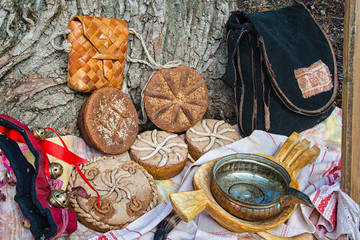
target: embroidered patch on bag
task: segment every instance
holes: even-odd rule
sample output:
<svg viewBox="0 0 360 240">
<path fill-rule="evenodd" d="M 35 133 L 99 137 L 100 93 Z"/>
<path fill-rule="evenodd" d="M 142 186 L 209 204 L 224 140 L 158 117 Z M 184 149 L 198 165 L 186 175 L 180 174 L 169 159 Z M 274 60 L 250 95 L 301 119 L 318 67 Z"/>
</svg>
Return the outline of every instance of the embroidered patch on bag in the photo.
<svg viewBox="0 0 360 240">
<path fill-rule="evenodd" d="M 326 64 L 325 64 L 320 60 L 311 65 L 310 67 L 306 68 L 301 68 L 294 71 L 295 76 L 298 82 L 299 87 L 301 90 L 304 99 L 329 90 L 333 88 L 333 84 L 331 79 L 331 75 L 329 69 Z"/>
</svg>

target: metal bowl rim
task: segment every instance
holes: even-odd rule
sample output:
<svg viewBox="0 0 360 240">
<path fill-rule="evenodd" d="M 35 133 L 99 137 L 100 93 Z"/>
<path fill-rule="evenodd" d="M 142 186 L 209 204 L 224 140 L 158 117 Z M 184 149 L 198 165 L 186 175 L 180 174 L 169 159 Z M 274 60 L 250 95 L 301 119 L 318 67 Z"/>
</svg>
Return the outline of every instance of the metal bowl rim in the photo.
<svg viewBox="0 0 360 240">
<path fill-rule="evenodd" d="M 244 206 L 256 208 L 267 208 L 272 206 L 276 204 L 281 196 L 275 199 L 271 202 L 266 204 L 256 204 L 239 200 L 235 198 L 223 190 L 222 186 L 218 182 L 216 178 L 216 171 L 222 166 L 231 162 L 235 162 L 239 160 L 245 160 L 252 163 L 259 164 L 258 160 L 260 160 L 260 165 L 269 167 L 269 165 L 280 175 L 281 175 L 285 182 L 288 190 L 291 178 L 288 172 L 284 167 L 270 159 L 263 156 L 253 154 L 239 153 L 235 154 L 228 155 L 221 158 L 214 164 L 212 176 L 214 181 L 215 182 L 211 184 L 216 184 L 229 201 L 233 202 L 234 204 Z"/>
</svg>

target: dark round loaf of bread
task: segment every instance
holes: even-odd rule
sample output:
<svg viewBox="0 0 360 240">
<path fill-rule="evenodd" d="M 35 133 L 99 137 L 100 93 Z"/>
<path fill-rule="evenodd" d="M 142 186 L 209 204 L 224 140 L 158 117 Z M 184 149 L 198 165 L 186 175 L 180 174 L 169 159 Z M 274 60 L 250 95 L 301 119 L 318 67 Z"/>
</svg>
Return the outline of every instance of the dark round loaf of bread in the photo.
<svg viewBox="0 0 360 240">
<path fill-rule="evenodd" d="M 128 150 L 135 141 L 138 131 L 139 126 L 137 113 L 133 103 L 125 93 L 118 89 L 110 87 L 106 87 L 94 91 L 81 108 L 78 118 L 78 126 L 82 137 L 88 145 L 97 149 L 102 152 L 109 154 L 119 154 Z"/>
</svg>

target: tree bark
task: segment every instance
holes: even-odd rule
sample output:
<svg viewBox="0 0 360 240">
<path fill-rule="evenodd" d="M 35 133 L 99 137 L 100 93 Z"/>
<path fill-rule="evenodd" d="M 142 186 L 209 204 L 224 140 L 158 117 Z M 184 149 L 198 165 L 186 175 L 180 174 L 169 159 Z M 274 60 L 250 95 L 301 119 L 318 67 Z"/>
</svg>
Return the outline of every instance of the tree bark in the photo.
<svg viewBox="0 0 360 240">
<path fill-rule="evenodd" d="M 88 98 L 89 94 L 75 92 L 67 87 L 67 52 L 53 49 L 49 41 L 52 35 L 65 30 L 72 15 L 88 15 L 102 17 L 118 18 L 127 21 L 129 27 L 133 28 L 142 35 L 151 55 L 157 62 L 162 64 L 174 60 L 179 60 L 184 64 L 193 68 L 199 72 L 205 80 L 209 93 L 209 106 L 204 118 L 224 119 L 232 124 L 236 123 L 233 90 L 225 85 L 221 79 L 226 70 L 227 60 L 225 41 L 225 24 L 231 11 L 236 10 L 236 1 L 214 0 L 201 1 L 193 0 L 178 1 L 172 0 L 143 0 L 139 1 L 125 0 L 111 0 L 107 1 L 95 0 L 60 1 L 50 0 L 33 0 L 19 1 L 5 0 L 0 3 L 0 96 L 1 108 L 0 112 L 8 115 L 32 127 L 39 126 L 55 128 L 61 135 L 71 134 L 79 135 L 77 124 L 77 115 L 82 104 Z M 124 86 L 122 90 L 131 98 L 140 114 L 141 96 L 141 91 L 154 71 L 145 65 L 127 62 L 124 73 Z M 132 58 L 145 59 L 145 55 L 139 40 L 130 34 L 128 53 Z M 154 127 L 150 122 L 140 126 L 140 131 Z M 64 40 L 59 37 L 55 39 L 58 44 Z"/>
</svg>

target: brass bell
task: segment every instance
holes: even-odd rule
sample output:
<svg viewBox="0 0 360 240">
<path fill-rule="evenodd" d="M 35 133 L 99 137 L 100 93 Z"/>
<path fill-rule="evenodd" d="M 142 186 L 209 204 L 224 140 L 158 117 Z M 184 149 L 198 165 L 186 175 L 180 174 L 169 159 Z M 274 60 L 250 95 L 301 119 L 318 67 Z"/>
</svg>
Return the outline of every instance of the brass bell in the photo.
<svg viewBox="0 0 360 240">
<path fill-rule="evenodd" d="M 27 221 L 24 219 L 23 218 L 22 223 L 23 227 L 27 229 L 30 229 L 31 225 L 31 223 Z"/>
<path fill-rule="evenodd" d="M 44 128 L 40 127 L 35 127 L 34 131 L 33 132 L 35 136 L 36 139 L 39 140 L 44 140 L 46 137 L 46 132 Z"/>
<path fill-rule="evenodd" d="M 12 173 L 7 169 L 5 174 L 6 178 L 11 179 L 14 173 Z M 17 185 L 15 184 L 17 183 L 13 181 L 8 183 L 11 187 L 12 186 Z"/>
<path fill-rule="evenodd" d="M 49 170 L 50 176 L 52 179 L 56 179 L 60 177 L 61 176 L 63 172 L 63 168 L 62 165 L 56 162 L 52 162 L 49 167 Z"/>
<path fill-rule="evenodd" d="M 68 204 L 69 200 L 68 198 L 68 194 L 63 190 L 56 190 L 51 193 L 49 198 L 49 202 L 53 207 L 60 208 L 66 208 Z"/>
</svg>

